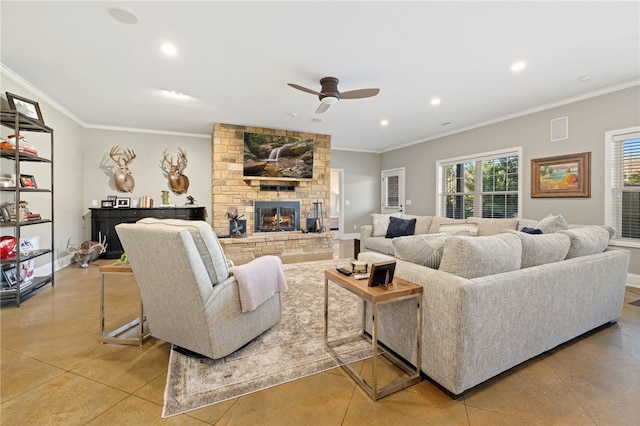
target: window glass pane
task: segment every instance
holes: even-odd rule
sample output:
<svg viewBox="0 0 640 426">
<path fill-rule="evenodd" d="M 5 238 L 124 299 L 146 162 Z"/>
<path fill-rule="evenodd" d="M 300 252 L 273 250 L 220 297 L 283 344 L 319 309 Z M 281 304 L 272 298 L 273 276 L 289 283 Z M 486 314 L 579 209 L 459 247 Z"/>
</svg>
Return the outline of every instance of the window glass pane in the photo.
<svg viewBox="0 0 640 426">
<path fill-rule="evenodd" d="M 386 207 L 399 207 L 399 176 L 394 175 L 386 178 Z"/>
<path fill-rule="evenodd" d="M 624 140 L 623 161 L 623 181 L 625 187 L 636 186 L 640 186 L 640 138 L 635 139 Z"/>
</svg>

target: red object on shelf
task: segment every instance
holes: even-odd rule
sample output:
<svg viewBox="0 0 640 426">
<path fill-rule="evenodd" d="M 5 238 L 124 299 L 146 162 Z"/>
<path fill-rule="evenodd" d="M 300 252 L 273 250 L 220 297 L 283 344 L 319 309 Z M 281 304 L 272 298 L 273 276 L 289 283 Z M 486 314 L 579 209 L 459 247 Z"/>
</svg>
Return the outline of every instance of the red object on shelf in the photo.
<svg viewBox="0 0 640 426">
<path fill-rule="evenodd" d="M 12 258 L 16 257 L 16 252 L 17 242 L 15 237 L 9 236 L 2 236 L 0 239 L 0 259 L 5 259 Z"/>
</svg>

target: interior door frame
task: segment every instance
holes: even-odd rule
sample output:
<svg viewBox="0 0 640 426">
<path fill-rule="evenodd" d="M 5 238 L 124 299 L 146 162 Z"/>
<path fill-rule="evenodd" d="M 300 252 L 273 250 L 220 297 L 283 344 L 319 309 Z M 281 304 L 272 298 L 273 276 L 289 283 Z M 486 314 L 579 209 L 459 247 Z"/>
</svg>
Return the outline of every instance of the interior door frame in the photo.
<svg viewBox="0 0 640 426">
<path fill-rule="evenodd" d="M 330 173 L 334 172 L 338 172 L 338 178 L 339 198 L 338 196 L 339 204 L 338 206 L 339 210 L 339 216 L 338 214 L 339 221 L 338 230 L 335 237 L 339 240 L 342 240 L 344 233 L 344 169 L 331 168 Z M 329 214 L 330 212 L 330 205 L 329 207 Z"/>
</svg>

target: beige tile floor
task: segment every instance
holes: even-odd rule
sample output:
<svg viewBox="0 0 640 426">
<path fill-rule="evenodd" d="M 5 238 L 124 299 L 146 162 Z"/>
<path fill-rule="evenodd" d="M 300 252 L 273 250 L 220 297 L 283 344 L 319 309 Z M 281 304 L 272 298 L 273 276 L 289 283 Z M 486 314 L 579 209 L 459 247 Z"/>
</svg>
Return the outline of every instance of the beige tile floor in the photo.
<svg viewBox="0 0 640 426">
<path fill-rule="evenodd" d="M 157 424 L 204 425 L 426 425 L 640 425 L 640 308 L 627 303 L 640 299 L 640 289 L 628 288 L 622 317 L 618 323 L 565 345 L 513 369 L 473 389 L 457 400 L 452 400 L 427 380 L 374 403 L 340 368 L 167 419 L 161 419 L 163 396 L 170 345 L 152 338 L 141 347 L 99 344 L 99 276 L 97 267 L 93 265 L 86 270 L 70 267 L 57 271 L 55 287 L 45 287 L 18 308 L 9 303 L 0 309 L 1 332 L 0 425 L 153 425 Z M 114 284 L 107 283 L 108 316 L 112 327 L 128 321 L 136 310 L 137 290 L 132 279 Z M 351 257 L 353 242 L 337 242 L 333 258 Z"/>
</svg>

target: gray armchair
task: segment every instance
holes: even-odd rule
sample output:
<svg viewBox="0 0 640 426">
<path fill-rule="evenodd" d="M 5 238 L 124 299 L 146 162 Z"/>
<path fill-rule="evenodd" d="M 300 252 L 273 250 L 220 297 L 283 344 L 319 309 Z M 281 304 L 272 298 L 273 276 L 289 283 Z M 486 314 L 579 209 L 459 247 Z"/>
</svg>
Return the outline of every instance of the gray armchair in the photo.
<svg viewBox="0 0 640 426">
<path fill-rule="evenodd" d="M 120 224 L 115 227 L 128 258 L 139 287 L 151 334 L 155 337 L 213 359 L 221 358 L 235 351 L 280 321 L 281 313 L 281 302 L 280 293 L 276 293 L 253 311 L 242 313 L 237 279 L 229 274 L 229 267 L 221 247 L 210 225 L 203 221 L 164 220 L 148 218 L 133 224 Z"/>
</svg>

